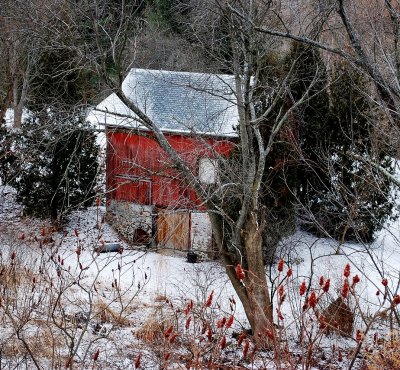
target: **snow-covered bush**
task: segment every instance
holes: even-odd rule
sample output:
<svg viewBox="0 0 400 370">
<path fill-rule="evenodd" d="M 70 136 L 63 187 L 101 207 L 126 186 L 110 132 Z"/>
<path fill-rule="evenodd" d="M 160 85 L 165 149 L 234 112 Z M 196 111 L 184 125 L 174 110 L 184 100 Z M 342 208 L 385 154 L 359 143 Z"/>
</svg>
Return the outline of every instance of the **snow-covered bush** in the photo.
<svg viewBox="0 0 400 370">
<path fill-rule="evenodd" d="M 75 207 L 92 205 L 95 194 L 95 188 L 98 169 L 97 155 L 98 151 L 94 135 L 77 112 L 77 116 L 68 116 L 47 114 L 33 117 L 23 124 L 21 131 L 16 132 L 7 136 L 8 142 L 4 140 L 4 148 L 0 148 L 3 152 L 0 156 L 2 177 L 17 189 L 17 200 L 24 205 L 25 214 L 32 215 L 42 218 L 51 217 L 53 221 L 61 221 L 63 216 Z"/>
</svg>

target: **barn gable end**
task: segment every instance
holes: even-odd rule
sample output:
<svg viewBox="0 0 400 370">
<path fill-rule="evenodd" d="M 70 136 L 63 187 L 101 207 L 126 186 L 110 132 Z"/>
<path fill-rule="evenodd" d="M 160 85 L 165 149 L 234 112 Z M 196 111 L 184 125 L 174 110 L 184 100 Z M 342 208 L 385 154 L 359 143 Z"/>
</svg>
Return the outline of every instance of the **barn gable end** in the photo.
<svg viewBox="0 0 400 370">
<path fill-rule="evenodd" d="M 166 154 L 157 143 L 152 135 L 116 96 L 112 94 L 99 104 L 96 111 L 91 113 L 90 120 L 106 127 L 107 144 L 106 167 L 106 181 L 108 210 L 120 231 L 129 241 L 139 243 L 157 242 L 159 246 L 184 250 L 194 249 L 207 250 L 211 247 L 212 235 L 208 216 L 200 205 L 195 192 L 181 180 Z M 123 84 L 124 91 L 160 128 L 171 145 L 185 161 L 188 166 L 208 185 L 218 178 L 213 172 L 215 153 L 228 156 L 234 147 L 235 128 L 237 121 L 237 110 L 234 104 L 233 81 L 232 76 L 191 73 L 139 70 L 131 70 Z"/>
</svg>

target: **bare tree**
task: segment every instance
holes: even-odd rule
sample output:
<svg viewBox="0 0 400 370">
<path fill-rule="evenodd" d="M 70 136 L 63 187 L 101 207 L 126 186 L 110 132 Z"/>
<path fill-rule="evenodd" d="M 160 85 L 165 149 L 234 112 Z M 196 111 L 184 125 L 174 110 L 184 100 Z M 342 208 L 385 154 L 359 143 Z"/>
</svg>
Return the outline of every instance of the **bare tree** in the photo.
<svg viewBox="0 0 400 370">
<path fill-rule="evenodd" d="M 400 124 L 398 115 L 400 94 L 399 83 L 399 24 L 400 18 L 398 6 L 398 2 L 389 0 L 376 0 L 368 2 L 362 0 L 354 1 L 337 0 L 327 2 L 311 0 L 307 2 L 307 7 L 299 7 L 293 8 L 292 2 L 283 2 L 282 7 L 279 11 L 280 24 L 275 27 L 268 24 L 261 25 L 252 23 L 253 29 L 258 32 L 293 40 L 308 44 L 334 57 L 334 59 L 343 58 L 366 75 L 374 88 L 370 93 L 371 100 L 383 109 L 391 123 L 390 134 L 398 137 Z M 244 20 L 246 19 L 239 9 L 232 7 L 232 11 Z M 317 26 L 310 27 L 312 22 Z"/>
<path fill-rule="evenodd" d="M 307 99 L 309 88 L 298 100 L 288 103 L 281 98 L 287 95 L 290 82 L 291 69 L 264 98 L 266 102 L 265 109 L 259 110 L 260 97 L 255 93 L 256 89 L 263 88 L 260 76 L 263 72 L 264 58 L 273 45 L 269 39 L 253 29 L 252 24 L 261 24 L 274 12 L 272 6 L 268 4 L 232 2 L 236 6 L 242 6 L 239 16 L 232 11 L 230 2 L 223 2 L 211 0 L 195 8 L 196 16 L 192 19 L 187 31 L 208 49 L 209 55 L 221 63 L 221 67 L 233 74 L 235 83 L 234 90 L 238 115 L 238 127 L 240 160 L 232 164 L 226 160 L 222 167 L 227 169 L 226 177 L 228 181 L 219 185 L 211 194 L 185 160 L 173 149 L 161 130 L 145 112 L 141 110 L 122 88 L 122 83 L 127 72 L 132 64 L 132 56 L 126 54 L 127 48 L 134 42 L 135 36 L 134 32 L 129 36 L 129 23 L 137 10 L 121 2 L 118 26 L 111 29 L 105 29 L 104 23 L 99 22 L 101 6 L 97 1 L 92 4 L 96 16 L 93 20 L 93 30 L 96 41 L 96 49 L 95 53 L 98 57 L 93 66 L 109 87 L 134 114 L 130 118 L 135 120 L 152 132 L 156 141 L 167 154 L 182 179 L 194 189 L 209 213 L 220 256 L 226 268 L 227 273 L 243 305 L 250 324 L 255 333 L 262 332 L 266 327 L 273 331 L 273 311 L 265 274 L 263 244 L 263 233 L 265 225 L 269 221 L 262 216 L 260 200 L 262 179 L 266 170 L 266 160 L 280 134 L 281 130 L 290 119 L 292 112 Z M 267 118 L 271 119 L 271 128 L 267 137 L 261 135 L 260 126 Z M 211 30 L 215 38 L 204 38 L 205 29 Z M 113 66 L 115 73 L 110 74 L 104 55 Z M 232 212 L 232 202 L 240 205 Z M 309 89 L 313 86 L 318 75 L 310 82 Z M 105 34 L 109 42 L 102 43 Z M 271 112 L 279 112 L 276 116 Z M 223 50 L 224 43 L 228 43 Z"/>
</svg>

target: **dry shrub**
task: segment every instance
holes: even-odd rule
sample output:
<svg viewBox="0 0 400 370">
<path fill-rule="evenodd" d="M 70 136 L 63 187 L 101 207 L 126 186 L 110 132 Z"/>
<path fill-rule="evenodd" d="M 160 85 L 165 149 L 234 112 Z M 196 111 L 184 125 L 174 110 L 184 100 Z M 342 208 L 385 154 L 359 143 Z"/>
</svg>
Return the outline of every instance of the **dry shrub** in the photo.
<svg viewBox="0 0 400 370">
<path fill-rule="evenodd" d="M 23 345 L 24 344 L 20 341 L 14 340 L 14 338 L 8 338 L 7 340 L 2 343 L 0 343 L 0 348 L 2 356 L 6 358 L 8 357 L 11 358 L 15 358 L 24 354 L 27 352 Z"/>
<path fill-rule="evenodd" d="M 55 353 L 63 349 L 65 345 L 65 339 L 62 334 L 62 333 L 49 326 L 47 322 L 43 320 L 35 320 L 33 324 L 35 330 L 30 335 L 26 337 L 26 341 L 32 353 L 38 358 L 45 358 L 50 359 L 54 358 Z"/>
<path fill-rule="evenodd" d="M 140 329 L 135 332 L 134 334 L 136 338 L 148 344 L 155 344 L 161 340 L 162 340 L 164 330 L 173 324 L 172 318 L 164 318 L 160 308 L 157 308 L 154 312 L 145 322 Z"/>
<path fill-rule="evenodd" d="M 109 323 L 113 325 L 123 327 L 131 325 L 131 321 L 123 315 L 114 311 L 109 305 L 102 301 L 95 303 L 94 310 L 95 315 L 101 323 Z"/>
<path fill-rule="evenodd" d="M 156 302 L 163 302 L 167 301 L 167 297 L 164 295 L 159 294 L 159 295 L 156 296 L 154 300 Z"/>
<path fill-rule="evenodd" d="M 342 297 L 338 297 L 336 300 L 331 303 L 323 313 L 327 323 L 329 325 L 326 330 L 326 334 L 328 335 L 334 331 L 335 332 L 343 336 L 347 336 L 351 337 L 353 332 L 354 320 L 354 314 L 351 310 L 349 306 L 345 303 Z"/>
<path fill-rule="evenodd" d="M 3 356 L 13 358 L 28 355 L 27 346 L 35 358 L 42 358 L 53 359 L 55 354 L 62 349 L 65 344 L 63 337 L 58 331 L 51 328 L 45 320 L 33 320 L 28 328 L 21 334 L 26 344 L 26 345 L 20 340 L 13 336 L 10 337 L 1 344 L 1 351 Z"/>
<path fill-rule="evenodd" d="M 370 354 L 367 355 L 366 364 L 366 370 L 400 370 L 400 332 L 398 332 L 393 334 L 379 347 Z"/>
<path fill-rule="evenodd" d="M 31 282 L 34 275 L 33 273 L 19 265 L 11 264 L 9 265 L 0 265 L 0 286 L 5 287 L 9 289 L 14 289 L 29 282 Z"/>
<path fill-rule="evenodd" d="M 135 337 L 140 340 L 146 343 L 151 343 L 153 344 L 162 338 L 162 333 L 164 329 L 166 326 L 155 317 L 152 317 L 146 320 L 146 321 L 140 329 L 135 332 Z"/>
</svg>

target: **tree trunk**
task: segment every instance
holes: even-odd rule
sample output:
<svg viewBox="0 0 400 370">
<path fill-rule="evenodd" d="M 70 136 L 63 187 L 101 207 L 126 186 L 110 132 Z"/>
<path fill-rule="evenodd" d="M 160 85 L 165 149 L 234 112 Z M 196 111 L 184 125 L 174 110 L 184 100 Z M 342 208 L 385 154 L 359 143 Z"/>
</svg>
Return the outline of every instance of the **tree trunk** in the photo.
<svg viewBox="0 0 400 370">
<path fill-rule="evenodd" d="M 20 128 L 21 126 L 22 121 L 23 103 L 22 97 L 23 96 L 19 97 L 19 92 L 18 79 L 15 79 L 13 83 L 13 116 L 14 114 L 13 120 L 13 124 L 14 128 Z"/>
<path fill-rule="evenodd" d="M 14 106 L 14 118 L 13 127 L 16 128 L 20 128 L 22 123 L 22 116 L 23 110 L 21 105 L 19 104 L 18 104 Z"/>
<path fill-rule="evenodd" d="M 245 271 L 245 277 L 242 283 L 237 277 L 235 270 L 237 263 L 231 253 L 227 252 L 223 245 L 222 230 L 221 225 L 216 221 L 216 216 L 210 215 L 211 220 L 215 234 L 217 244 L 221 246 L 222 253 L 221 257 L 224 263 L 229 278 L 244 308 L 245 313 L 251 327 L 255 340 L 259 341 L 262 346 L 268 344 L 268 340 L 265 335 L 265 328 L 267 328 L 272 332 L 274 331 L 273 320 L 273 311 L 267 283 L 263 258 L 262 231 L 257 222 L 257 216 L 252 212 L 245 223 L 242 234 L 244 258 L 242 267 Z M 258 337 L 258 333 L 262 333 L 262 337 Z"/>
<path fill-rule="evenodd" d="M 245 311 L 253 330 L 254 334 L 263 333 L 265 328 L 271 329 L 273 325 L 273 317 L 272 306 L 266 279 L 263 254 L 262 235 L 262 231 L 257 221 L 257 217 L 255 213 L 251 212 L 246 223 L 243 232 L 243 239 L 245 259 L 244 267 L 246 271 L 246 275 L 244 282 L 248 299 L 250 305 L 249 310 Z"/>
<path fill-rule="evenodd" d="M 0 126 L 4 121 L 7 110 L 11 105 L 13 94 L 13 88 L 12 84 L 9 84 L 7 88 L 6 95 L 1 104 L 0 109 Z"/>
</svg>

